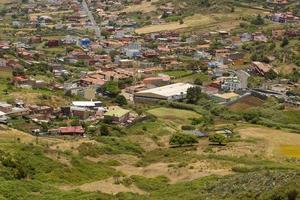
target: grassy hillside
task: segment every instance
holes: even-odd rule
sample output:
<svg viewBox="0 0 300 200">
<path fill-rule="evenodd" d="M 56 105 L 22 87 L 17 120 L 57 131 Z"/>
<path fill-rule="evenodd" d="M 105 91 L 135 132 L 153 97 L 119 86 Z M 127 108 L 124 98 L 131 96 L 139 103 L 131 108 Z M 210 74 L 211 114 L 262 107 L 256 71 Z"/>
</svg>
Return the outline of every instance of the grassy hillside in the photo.
<svg viewBox="0 0 300 200">
<path fill-rule="evenodd" d="M 102 136 L 96 136 L 89 138 L 58 138 L 36 137 L 2 126 L 0 130 L 0 174 L 0 199 L 104 199 L 130 200 L 151 199 L 157 200 L 170 199 L 203 199 L 207 198 L 220 199 L 266 199 L 285 198 L 289 195 L 295 195 L 300 183 L 299 170 L 300 170 L 299 159 L 300 135 L 282 130 L 276 130 L 248 124 L 240 124 L 236 127 L 226 123 L 217 123 L 205 131 L 210 133 L 222 127 L 231 127 L 238 136 L 225 146 L 211 145 L 207 138 L 199 139 L 199 143 L 190 147 L 174 148 L 169 146 L 169 139 L 172 134 L 180 132 L 182 125 L 188 125 L 192 123 L 194 118 L 200 119 L 206 116 L 192 111 L 163 107 L 158 107 L 147 110 L 154 116 L 147 120 L 120 131 L 118 135 Z M 295 120 L 296 116 L 288 115 Z"/>
</svg>

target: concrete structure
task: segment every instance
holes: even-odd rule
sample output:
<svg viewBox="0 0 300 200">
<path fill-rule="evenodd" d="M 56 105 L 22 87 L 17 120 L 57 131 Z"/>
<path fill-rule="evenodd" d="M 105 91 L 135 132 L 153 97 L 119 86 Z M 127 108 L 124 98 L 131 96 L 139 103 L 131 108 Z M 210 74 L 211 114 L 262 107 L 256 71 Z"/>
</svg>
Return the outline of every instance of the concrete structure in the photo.
<svg viewBox="0 0 300 200">
<path fill-rule="evenodd" d="M 162 100 L 171 100 L 169 101 L 184 99 L 186 96 L 188 88 L 194 87 L 194 85 L 186 83 L 177 83 L 169 85 L 168 85 L 156 88 L 146 90 L 138 92 L 134 94 L 134 101 L 137 102 L 156 102 Z"/>
<path fill-rule="evenodd" d="M 230 91 L 234 91 L 246 89 L 248 84 L 248 78 L 251 76 L 248 73 L 242 70 L 238 70 L 237 72 L 236 70 L 234 76 L 226 77 L 223 82 L 221 86 L 222 90 Z"/>
<path fill-rule="evenodd" d="M 101 101 L 73 101 L 72 104 L 73 106 L 78 107 L 87 108 L 92 109 L 101 107 L 102 103 Z"/>
</svg>

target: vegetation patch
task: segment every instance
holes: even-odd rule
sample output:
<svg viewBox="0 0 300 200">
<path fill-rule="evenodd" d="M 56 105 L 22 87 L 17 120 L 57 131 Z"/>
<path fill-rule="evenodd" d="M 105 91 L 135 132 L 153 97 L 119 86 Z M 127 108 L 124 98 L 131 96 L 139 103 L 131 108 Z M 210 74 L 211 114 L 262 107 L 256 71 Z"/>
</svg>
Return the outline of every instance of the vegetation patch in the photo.
<svg viewBox="0 0 300 200">
<path fill-rule="evenodd" d="M 188 124 L 192 118 L 198 118 L 202 116 L 192 111 L 168 108 L 160 107 L 162 108 L 157 108 L 147 111 L 149 113 L 164 120 L 173 122 L 179 124 Z"/>
</svg>

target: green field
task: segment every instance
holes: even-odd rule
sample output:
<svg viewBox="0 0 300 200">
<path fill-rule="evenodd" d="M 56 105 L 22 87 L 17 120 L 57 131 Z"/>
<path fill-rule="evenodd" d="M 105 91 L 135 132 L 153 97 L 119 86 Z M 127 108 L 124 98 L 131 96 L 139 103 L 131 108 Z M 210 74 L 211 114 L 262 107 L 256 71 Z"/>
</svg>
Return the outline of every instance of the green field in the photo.
<svg viewBox="0 0 300 200">
<path fill-rule="evenodd" d="M 194 118 L 199 118 L 202 116 L 192 111 L 183 110 L 177 109 L 168 108 L 160 107 L 162 108 L 157 108 L 150 110 L 146 111 L 149 113 L 163 120 L 173 122 L 179 124 L 184 124 L 188 123 Z"/>
</svg>

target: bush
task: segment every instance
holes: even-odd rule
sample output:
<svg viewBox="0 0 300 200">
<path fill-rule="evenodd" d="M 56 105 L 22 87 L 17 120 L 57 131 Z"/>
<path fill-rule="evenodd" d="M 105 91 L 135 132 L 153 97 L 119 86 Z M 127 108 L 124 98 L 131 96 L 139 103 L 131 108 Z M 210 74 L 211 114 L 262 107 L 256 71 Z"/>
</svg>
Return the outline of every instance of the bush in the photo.
<svg viewBox="0 0 300 200">
<path fill-rule="evenodd" d="M 188 125 L 184 125 L 180 128 L 183 130 L 195 130 L 195 127 L 193 126 Z"/>
<path fill-rule="evenodd" d="M 100 128 L 100 134 L 103 136 L 108 136 L 110 133 L 108 129 L 107 125 L 102 125 Z"/>
</svg>

